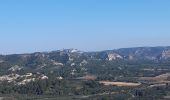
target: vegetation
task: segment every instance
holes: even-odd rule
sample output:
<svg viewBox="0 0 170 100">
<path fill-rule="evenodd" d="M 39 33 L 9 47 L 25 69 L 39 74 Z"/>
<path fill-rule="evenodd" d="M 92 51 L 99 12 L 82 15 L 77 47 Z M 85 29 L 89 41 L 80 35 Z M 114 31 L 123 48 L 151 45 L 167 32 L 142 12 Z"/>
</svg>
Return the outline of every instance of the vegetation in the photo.
<svg viewBox="0 0 170 100">
<path fill-rule="evenodd" d="M 169 99 L 170 95 L 170 80 L 169 82 L 170 74 L 170 59 L 143 59 L 139 58 L 131 59 L 126 59 L 126 56 L 122 59 L 107 60 L 106 52 L 94 53 L 72 53 L 64 51 L 56 51 L 56 52 L 15 55 L 0 56 L 0 99 L 5 100 L 68 100 L 128 100 L 158 100 Z M 126 85 L 118 85 L 126 83 L 139 83 L 139 85 L 132 85 L 134 86 Z M 107 85 L 100 82 L 102 81 L 106 81 L 114 84 Z M 126 52 L 121 50 L 122 54 Z"/>
</svg>

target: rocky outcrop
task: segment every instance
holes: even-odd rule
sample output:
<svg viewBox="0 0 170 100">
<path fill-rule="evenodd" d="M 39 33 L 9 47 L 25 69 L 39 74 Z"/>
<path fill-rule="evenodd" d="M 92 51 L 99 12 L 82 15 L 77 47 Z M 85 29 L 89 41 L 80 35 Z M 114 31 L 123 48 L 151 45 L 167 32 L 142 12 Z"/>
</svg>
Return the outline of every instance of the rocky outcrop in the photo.
<svg viewBox="0 0 170 100">
<path fill-rule="evenodd" d="M 114 53 L 110 53 L 108 54 L 107 55 L 107 56 L 106 60 L 113 61 L 111 60 L 122 59 L 124 58 L 118 54 Z"/>
<path fill-rule="evenodd" d="M 161 59 L 162 57 L 162 59 L 166 59 L 170 58 L 170 50 L 164 50 L 162 53 Z"/>
</svg>

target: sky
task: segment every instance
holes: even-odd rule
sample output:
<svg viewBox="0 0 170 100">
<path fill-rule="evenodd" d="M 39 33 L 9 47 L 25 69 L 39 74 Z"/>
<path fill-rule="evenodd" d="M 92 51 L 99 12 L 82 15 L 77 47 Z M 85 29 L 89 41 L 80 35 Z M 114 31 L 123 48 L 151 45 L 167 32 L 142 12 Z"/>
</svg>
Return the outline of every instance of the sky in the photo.
<svg viewBox="0 0 170 100">
<path fill-rule="evenodd" d="M 0 0 L 0 54 L 25 53 L 35 52 L 40 51 L 49 51 L 62 49 L 75 48 L 84 51 L 96 51 L 112 49 L 121 48 L 131 47 L 150 46 L 170 46 L 170 0 Z"/>
</svg>

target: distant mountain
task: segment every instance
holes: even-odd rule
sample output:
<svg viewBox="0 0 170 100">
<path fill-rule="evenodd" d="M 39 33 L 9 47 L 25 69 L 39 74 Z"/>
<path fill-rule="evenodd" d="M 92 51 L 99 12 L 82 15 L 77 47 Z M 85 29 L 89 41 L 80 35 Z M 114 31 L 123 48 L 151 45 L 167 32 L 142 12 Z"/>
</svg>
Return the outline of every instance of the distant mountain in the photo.
<svg viewBox="0 0 170 100">
<path fill-rule="evenodd" d="M 162 73 L 168 72 L 169 68 L 170 51 L 170 47 L 138 47 L 136 48 L 125 48 L 95 52 L 83 52 L 76 49 L 66 49 L 48 52 L 38 52 L 27 54 L 0 55 L 0 84 L 6 84 L 7 87 L 4 91 L 8 90 L 8 83 L 15 89 L 17 85 L 17 91 L 20 91 L 20 88 L 23 88 L 23 86 L 27 86 L 24 91 L 26 91 L 29 93 L 33 93 L 27 91 L 27 87 L 34 87 L 34 81 L 36 86 L 38 86 L 38 88 L 42 88 L 35 82 L 46 82 L 54 85 L 54 79 L 57 82 L 72 81 L 77 82 L 74 80 L 97 80 L 111 80 L 115 81 L 118 80 L 129 81 L 129 77 L 138 77 L 158 75 Z M 51 85 L 47 85 L 47 88 L 43 91 L 48 94 L 51 89 Z M 60 90 L 60 83 L 56 83 L 59 87 Z M 57 87 L 55 91 L 59 90 Z M 4 89 L 2 86 L 0 89 Z M 32 91 L 35 88 L 31 88 Z M 55 93 L 54 91 L 49 93 Z M 79 81 L 82 82 L 87 82 L 85 81 Z M 63 83 L 63 87 L 65 86 Z M 85 85 L 81 85 L 82 87 Z M 64 90 L 66 89 L 61 88 Z M 3 86 L 5 85 L 0 85 Z"/>
<path fill-rule="evenodd" d="M 170 58 L 170 47 L 138 47 L 134 48 L 124 48 L 112 50 L 108 50 L 99 52 L 96 52 L 90 53 L 94 58 L 95 56 L 99 58 L 100 59 L 110 60 L 121 59 L 131 60 L 136 59 L 136 60 L 139 59 L 154 60 L 166 59 Z"/>
<path fill-rule="evenodd" d="M 66 49 L 49 52 L 39 52 L 28 54 L 22 54 L 4 55 L 0 55 L 0 63 L 5 62 L 17 63 L 18 62 L 26 64 L 31 64 L 35 62 L 38 63 L 43 63 L 48 61 L 52 62 L 56 61 L 56 62 L 65 64 L 70 61 L 74 60 L 78 60 L 79 58 L 92 59 L 108 60 L 110 61 L 118 59 L 124 59 L 128 60 L 139 59 L 158 60 L 162 59 L 166 59 L 170 58 L 170 47 L 138 47 L 134 48 L 124 48 L 111 50 L 107 50 L 98 52 L 83 52 L 76 49 Z"/>
<path fill-rule="evenodd" d="M 74 67 L 72 66 L 77 66 L 81 67 L 94 60 L 99 61 L 106 61 L 125 60 L 165 60 L 170 58 L 170 47 L 137 47 L 135 48 L 124 48 L 112 50 L 108 50 L 97 52 L 83 52 L 76 49 L 68 49 L 60 50 L 49 52 L 39 52 L 28 54 L 22 54 L 4 55 L 0 55 L 0 68 L 1 68 L 0 72 L 1 74 L 5 73 L 14 72 L 19 72 L 23 73 L 28 72 L 33 72 L 55 71 L 65 66 L 69 66 Z"/>
</svg>

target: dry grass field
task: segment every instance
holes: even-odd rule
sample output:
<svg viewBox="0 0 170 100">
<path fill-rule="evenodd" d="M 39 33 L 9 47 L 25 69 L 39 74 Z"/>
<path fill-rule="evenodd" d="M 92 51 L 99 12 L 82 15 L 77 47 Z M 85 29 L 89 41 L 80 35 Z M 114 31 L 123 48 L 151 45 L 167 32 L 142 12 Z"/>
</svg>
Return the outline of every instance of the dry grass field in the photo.
<svg viewBox="0 0 170 100">
<path fill-rule="evenodd" d="M 123 82 L 116 82 L 104 81 L 100 81 L 98 82 L 105 85 L 109 85 L 120 86 L 132 86 L 132 87 L 141 85 L 141 83 L 137 83 Z"/>
</svg>

